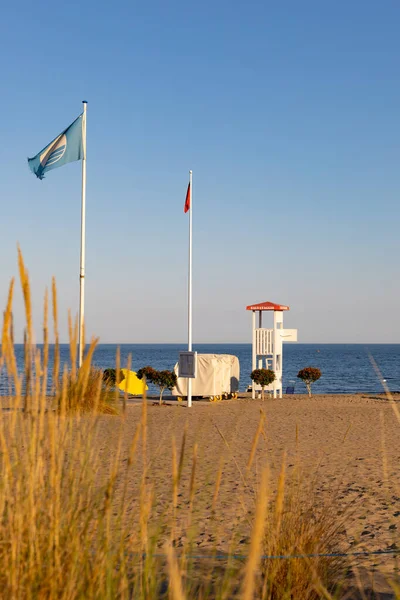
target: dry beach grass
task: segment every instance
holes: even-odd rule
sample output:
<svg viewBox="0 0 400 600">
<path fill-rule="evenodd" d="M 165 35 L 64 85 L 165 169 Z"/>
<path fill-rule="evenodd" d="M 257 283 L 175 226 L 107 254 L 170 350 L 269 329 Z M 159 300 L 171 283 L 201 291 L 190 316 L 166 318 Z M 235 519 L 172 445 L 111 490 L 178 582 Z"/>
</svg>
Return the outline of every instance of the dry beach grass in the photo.
<svg viewBox="0 0 400 600">
<path fill-rule="evenodd" d="M 0 410 L 0 587 L 3 598 L 136 598 L 269 599 L 364 598 L 371 588 L 395 597 L 396 555 L 334 558 L 317 557 L 265 560 L 262 555 L 282 556 L 396 548 L 400 521 L 399 425 L 391 402 L 384 397 L 348 396 L 288 396 L 281 400 L 253 401 L 247 397 L 215 404 L 195 404 L 190 411 L 177 404 L 162 409 L 147 402 L 119 403 L 118 414 L 106 414 L 100 381 L 91 376 L 91 348 L 81 370 L 60 376 L 54 405 L 46 397 L 48 321 L 46 300 L 44 314 L 44 351 L 40 353 L 33 347 L 29 284 L 26 269 L 20 256 L 20 276 L 25 299 L 27 322 L 25 378 L 29 381 L 28 394 L 22 394 L 22 381 L 16 369 L 12 335 L 12 286 L 4 318 L 1 365 L 14 379 L 17 396 L 3 403 L 13 410 Z M 56 290 L 54 285 L 52 309 L 57 344 Z M 71 353 L 74 358 L 75 329 L 71 326 Z"/>
</svg>

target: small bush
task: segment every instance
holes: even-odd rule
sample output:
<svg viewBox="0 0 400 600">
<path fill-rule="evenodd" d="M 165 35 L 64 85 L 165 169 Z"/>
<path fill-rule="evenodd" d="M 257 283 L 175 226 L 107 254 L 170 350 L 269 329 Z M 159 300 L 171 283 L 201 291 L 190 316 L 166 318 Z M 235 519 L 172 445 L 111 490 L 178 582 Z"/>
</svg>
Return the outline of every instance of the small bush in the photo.
<svg viewBox="0 0 400 600">
<path fill-rule="evenodd" d="M 264 400 L 264 389 L 276 380 L 275 374 L 272 370 L 268 369 L 256 369 L 252 371 L 250 376 L 252 380 L 255 384 L 260 385 L 262 389 L 262 400 Z"/>
<path fill-rule="evenodd" d="M 149 366 L 147 366 L 138 370 L 137 375 L 138 379 L 143 379 L 145 376 L 146 381 L 151 383 L 160 389 L 160 395 L 159 402 L 162 406 L 162 400 L 163 392 L 167 389 L 171 390 L 177 383 L 177 378 L 176 374 L 172 371 L 166 370 L 158 371 Z"/>
<path fill-rule="evenodd" d="M 121 370 L 119 370 L 119 374 L 118 381 L 117 383 L 117 370 L 113 368 L 108 368 L 104 370 L 103 375 L 103 380 L 106 385 L 113 387 L 121 383 L 125 378 L 125 376 Z"/>
<path fill-rule="evenodd" d="M 320 369 L 311 367 L 306 367 L 298 372 L 297 377 L 301 379 L 306 385 L 308 392 L 309 397 L 313 396 L 312 395 L 311 390 L 312 383 L 313 383 L 320 379 L 321 375 Z"/>
<path fill-rule="evenodd" d="M 157 371 L 153 368 L 150 366 L 146 366 L 141 368 L 137 371 L 137 375 L 138 379 L 142 380 L 144 376 L 147 382 L 153 383 L 153 381 L 156 375 Z"/>
</svg>

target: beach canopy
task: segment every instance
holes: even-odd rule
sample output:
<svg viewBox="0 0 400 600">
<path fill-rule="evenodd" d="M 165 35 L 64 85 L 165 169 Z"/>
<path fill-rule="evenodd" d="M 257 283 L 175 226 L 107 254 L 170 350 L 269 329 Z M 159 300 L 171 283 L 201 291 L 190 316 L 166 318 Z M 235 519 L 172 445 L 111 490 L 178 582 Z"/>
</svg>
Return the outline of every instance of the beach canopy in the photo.
<svg viewBox="0 0 400 600">
<path fill-rule="evenodd" d="M 247 306 L 245 310 L 260 311 L 285 311 L 290 310 L 288 306 L 277 304 L 275 304 L 271 302 L 264 302 L 256 304 Z"/>
<path fill-rule="evenodd" d="M 118 385 L 119 389 L 125 393 L 125 389 L 129 395 L 142 395 L 144 391 L 144 382 L 137 378 L 136 372 L 132 371 L 122 368 L 120 369 L 124 376 L 124 378 Z M 148 390 L 147 384 L 145 387 L 146 391 Z"/>
</svg>

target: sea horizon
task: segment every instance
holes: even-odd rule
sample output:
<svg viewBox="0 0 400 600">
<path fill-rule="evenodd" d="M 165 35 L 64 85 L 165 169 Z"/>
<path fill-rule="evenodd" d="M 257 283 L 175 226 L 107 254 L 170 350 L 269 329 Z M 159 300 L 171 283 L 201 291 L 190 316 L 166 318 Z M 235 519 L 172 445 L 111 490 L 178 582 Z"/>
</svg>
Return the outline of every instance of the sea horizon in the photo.
<svg viewBox="0 0 400 600">
<path fill-rule="evenodd" d="M 299 370 L 307 366 L 319 367 L 322 374 L 321 378 L 314 386 L 314 394 L 337 394 L 363 392 L 374 393 L 383 392 L 382 383 L 371 363 L 371 356 L 378 366 L 381 376 L 391 392 L 400 391 L 400 343 L 314 343 L 297 342 L 283 344 L 283 392 L 294 384 L 296 393 L 306 393 L 305 385 L 296 377 Z M 126 367 L 131 358 L 131 369 L 136 372 L 139 368 L 149 365 L 158 370 L 173 370 L 178 360 L 179 351 L 187 348 L 187 343 L 151 343 L 99 343 L 95 349 L 92 362 L 94 366 L 102 369 L 115 367 L 117 347 L 120 351 L 120 367 Z M 204 354 L 231 354 L 238 357 L 240 366 L 240 376 L 239 391 L 246 391 L 251 382 L 250 375 L 252 368 L 252 350 L 250 342 L 237 343 L 193 343 L 193 349 Z M 24 344 L 16 344 L 15 349 L 18 372 L 24 372 Z M 70 366 L 69 343 L 60 343 L 60 364 Z M 4 369 L 0 375 L 0 396 L 9 394 L 10 384 Z M 52 371 L 54 344 L 49 344 L 49 372 L 48 389 L 52 388 Z M 44 344 L 37 344 L 38 349 L 42 348 Z"/>
<path fill-rule="evenodd" d="M 360 346 L 379 345 L 394 345 L 392 346 L 400 345 L 400 342 L 292 342 L 290 343 L 297 346 L 306 345 L 356 345 Z M 178 342 L 103 342 L 99 341 L 96 345 L 107 346 L 129 346 L 134 345 L 136 346 L 140 345 L 147 346 L 157 345 L 158 346 L 162 345 L 177 346 L 186 346 L 188 341 Z M 251 341 L 247 341 L 245 342 L 193 342 L 193 345 L 233 346 L 238 345 L 252 345 Z M 63 341 L 58 344 L 64 346 L 69 346 L 70 342 Z M 24 346 L 24 342 L 15 342 L 14 346 Z M 44 346 L 43 342 L 36 342 L 35 346 Z M 55 346 L 55 342 L 49 342 L 49 346 Z M 90 346 L 90 342 L 86 342 L 86 346 Z"/>
</svg>

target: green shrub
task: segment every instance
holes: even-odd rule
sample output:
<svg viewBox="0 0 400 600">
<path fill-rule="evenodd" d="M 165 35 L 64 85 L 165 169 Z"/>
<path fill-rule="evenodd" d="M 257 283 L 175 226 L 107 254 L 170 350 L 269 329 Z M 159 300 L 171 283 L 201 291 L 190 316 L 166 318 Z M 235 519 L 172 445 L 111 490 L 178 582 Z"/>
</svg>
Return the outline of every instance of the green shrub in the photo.
<svg viewBox="0 0 400 600">
<path fill-rule="evenodd" d="M 138 379 L 145 377 L 146 381 L 151 383 L 160 389 L 160 395 L 159 402 L 162 406 L 162 400 L 163 392 L 167 389 L 171 390 L 177 383 L 177 378 L 176 374 L 172 371 L 166 370 L 158 371 L 149 366 L 147 366 L 138 370 L 137 375 Z"/>
<path fill-rule="evenodd" d="M 108 368 L 104 370 L 103 375 L 103 380 L 106 385 L 113 387 L 121 383 L 125 378 L 125 376 L 121 370 L 119 370 L 119 374 L 118 381 L 117 383 L 117 370 L 113 368 Z"/>
<path fill-rule="evenodd" d="M 260 385 L 262 389 L 262 400 L 264 400 L 264 389 L 276 380 L 275 374 L 272 370 L 268 369 L 256 369 L 252 371 L 250 376 L 252 380 L 255 384 Z"/>
<path fill-rule="evenodd" d="M 312 383 L 313 383 L 320 379 L 321 375 L 320 369 L 311 367 L 306 367 L 298 372 L 297 377 L 301 379 L 305 384 L 307 388 L 309 397 L 313 396 L 312 395 L 311 390 Z"/>
</svg>

